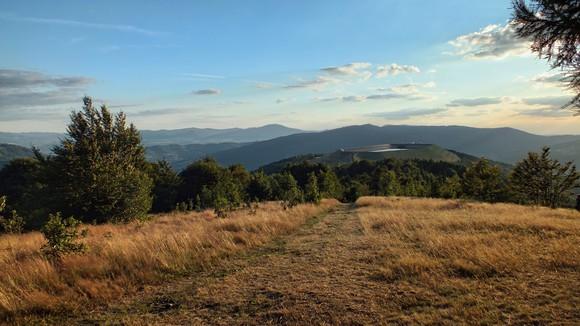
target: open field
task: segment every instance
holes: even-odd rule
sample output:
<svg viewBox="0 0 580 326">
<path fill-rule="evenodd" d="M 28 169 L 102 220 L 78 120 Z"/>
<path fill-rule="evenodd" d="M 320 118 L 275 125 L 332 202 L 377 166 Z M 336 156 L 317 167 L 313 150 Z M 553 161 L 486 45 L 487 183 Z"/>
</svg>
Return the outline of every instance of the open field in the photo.
<svg viewBox="0 0 580 326">
<path fill-rule="evenodd" d="M 39 250 L 44 241 L 40 233 L 35 232 L 22 235 L 7 235 L 0 237 L 0 315 L 5 321 L 29 315 L 82 313 L 93 307 L 102 306 L 121 296 L 134 293 L 147 285 L 159 284 L 181 275 L 187 275 L 195 270 L 202 270 L 212 263 L 219 257 L 264 244 L 275 237 L 291 232 L 314 216 L 327 210 L 336 203 L 328 200 L 320 206 L 302 205 L 286 211 L 281 209 L 278 203 L 261 204 L 254 214 L 246 210 L 237 211 L 226 219 L 217 219 L 211 211 L 198 213 L 161 215 L 154 217 L 151 221 L 121 225 L 88 226 L 88 237 L 84 240 L 88 245 L 89 251 L 82 255 L 70 255 L 65 257 L 60 265 L 56 266 L 43 257 Z"/>
<path fill-rule="evenodd" d="M 33 233 L 9 255 L 2 255 L 2 261 L 18 282 L 31 281 L 36 283 L 9 283 L 2 273 L 2 295 L 29 291 L 28 309 L 55 309 L 57 300 L 69 293 L 76 295 L 78 305 L 91 300 L 101 301 L 87 315 L 79 306 L 65 314 L 53 314 L 45 320 L 51 323 L 194 324 L 204 325 L 263 324 L 459 324 L 578 324 L 580 317 L 580 214 L 573 210 L 538 208 L 504 204 L 487 204 L 449 200 L 363 197 L 354 206 L 342 204 L 328 214 L 320 214 L 325 208 L 302 206 L 288 214 L 272 206 L 265 206 L 255 215 L 222 220 L 205 219 L 201 216 L 167 216 L 143 225 L 92 227 L 90 242 L 93 247 L 100 243 L 100 253 L 67 258 L 65 276 L 57 277 L 54 270 L 37 262 L 40 258 L 34 254 L 40 240 Z M 125 240 L 114 237 L 105 242 L 107 232 L 125 232 L 130 236 Z M 51 274 L 18 271 L 34 262 L 36 270 L 52 270 Z M 2 301 L 3 309 L 25 308 L 12 303 L 19 301 Z M 128 291 L 131 295 L 103 304 Z M 2 248 L 15 239 L 2 238 Z M 39 321 L 39 314 L 21 321 Z M 53 293 L 42 287 L 55 283 Z M 76 279 L 75 286 L 67 284 L 67 278 Z M 174 275 L 165 280 L 158 275 Z M 69 309 L 76 304 L 66 301 Z"/>
</svg>

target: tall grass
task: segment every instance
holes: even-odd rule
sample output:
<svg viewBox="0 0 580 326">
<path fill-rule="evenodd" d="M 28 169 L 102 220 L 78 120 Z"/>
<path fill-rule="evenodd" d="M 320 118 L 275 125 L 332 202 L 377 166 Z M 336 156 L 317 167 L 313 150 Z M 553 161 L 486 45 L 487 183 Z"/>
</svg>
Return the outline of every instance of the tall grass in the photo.
<svg viewBox="0 0 580 326">
<path fill-rule="evenodd" d="M 425 271 L 437 274 L 478 276 L 505 275 L 516 272 L 559 270 L 578 270 L 580 266 L 580 214 L 572 210 L 529 207 L 507 204 L 492 204 L 426 199 L 377 198 L 365 197 L 358 200 L 360 216 L 366 235 L 382 238 L 387 234 L 391 252 L 401 263 L 400 270 L 391 272 L 396 275 L 408 268 L 410 274 L 420 274 Z"/>
<path fill-rule="evenodd" d="M 123 295 L 129 294 L 147 284 L 155 284 L 167 277 L 183 273 L 190 273 L 192 269 L 203 268 L 220 256 L 261 245 L 277 236 L 290 232 L 300 226 L 309 218 L 326 210 L 335 205 L 335 201 L 326 200 L 320 205 L 302 205 L 283 211 L 278 203 L 265 203 L 254 213 L 245 210 L 235 212 L 227 219 L 218 219 L 210 212 L 159 215 L 147 222 L 136 222 L 124 225 L 110 225 L 88 226 L 88 237 L 84 240 L 90 250 L 86 254 L 65 256 L 61 263 L 56 265 L 47 260 L 39 250 L 44 241 L 40 233 L 35 232 L 22 235 L 6 235 L 0 237 L 0 316 L 7 318 L 14 315 L 36 312 L 74 311 L 89 306 L 104 304 Z"/>
<path fill-rule="evenodd" d="M 573 320 L 579 318 L 577 308 L 580 301 L 578 294 L 580 287 L 580 213 L 569 209 L 554 209 L 503 204 L 490 204 L 451 200 L 363 197 L 357 201 L 358 212 L 368 244 L 377 251 L 375 263 L 380 267 L 374 278 L 400 288 L 404 287 L 433 294 L 433 301 L 447 308 L 439 312 L 425 310 L 420 320 L 427 323 L 434 322 L 433 316 L 449 315 L 460 320 L 491 318 L 493 324 L 509 317 L 496 315 L 498 307 L 521 320 L 540 324 L 553 320 Z"/>
</svg>

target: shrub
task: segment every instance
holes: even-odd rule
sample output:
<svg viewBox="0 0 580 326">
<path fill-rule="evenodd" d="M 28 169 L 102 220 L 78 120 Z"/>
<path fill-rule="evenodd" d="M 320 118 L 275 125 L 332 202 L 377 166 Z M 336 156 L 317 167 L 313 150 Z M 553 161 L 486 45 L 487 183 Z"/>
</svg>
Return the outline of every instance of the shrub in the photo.
<svg viewBox="0 0 580 326">
<path fill-rule="evenodd" d="M 60 213 L 59 213 L 49 215 L 49 218 L 46 224 L 41 228 L 41 232 L 48 242 L 41 248 L 43 253 L 50 258 L 54 259 L 58 259 L 64 255 L 72 253 L 78 253 L 86 251 L 86 244 L 78 242 L 81 236 L 86 236 L 86 230 L 83 230 L 79 235 L 78 228 L 81 222 L 71 217 L 63 220 Z"/>
<path fill-rule="evenodd" d="M 25 224 L 23 218 L 17 215 L 16 211 L 12 210 L 10 216 L 0 215 L 0 233 L 9 233 L 13 234 L 18 233 L 22 233 Z M 0 199 L 0 213 L 3 213 L 6 207 L 6 197 L 2 196 Z"/>
</svg>

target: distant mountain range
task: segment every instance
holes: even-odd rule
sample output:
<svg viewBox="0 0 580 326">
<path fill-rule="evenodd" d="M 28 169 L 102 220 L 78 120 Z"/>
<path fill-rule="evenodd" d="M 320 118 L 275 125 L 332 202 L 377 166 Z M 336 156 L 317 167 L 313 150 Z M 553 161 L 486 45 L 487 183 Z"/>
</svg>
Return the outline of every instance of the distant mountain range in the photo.
<svg viewBox="0 0 580 326">
<path fill-rule="evenodd" d="M 485 157 L 492 160 L 512 164 L 523 158 L 530 151 L 538 151 L 544 146 L 551 146 L 555 148 L 554 157 L 563 160 L 580 161 L 580 136 L 576 135 L 562 136 L 542 136 L 532 134 L 511 128 L 476 128 L 457 126 L 417 126 L 389 125 L 380 127 L 372 125 L 359 125 L 312 133 L 297 134 L 260 142 L 216 153 L 212 155 L 221 163 L 226 165 L 236 163 L 241 163 L 251 170 L 267 164 L 298 155 L 317 153 L 330 153 L 342 148 L 356 147 L 380 144 L 399 143 L 436 144 L 441 147 L 479 157 Z"/>
<path fill-rule="evenodd" d="M 393 125 L 382 126 L 366 125 L 351 126 L 319 132 L 306 132 L 278 125 L 268 125 L 262 127 L 243 129 L 238 128 L 226 129 L 203 129 L 193 128 L 174 130 L 142 131 L 143 141 L 147 149 L 147 157 L 151 160 L 166 159 L 177 169 L 181 169 L 191 162 L 205 156 L 213 156 L 222 164 L 227 165 L 241 163 L 249 169 L 255 169 L 282 160 L 308 154 L 317 154 L 322 155 L 335 152 L 340 149 L 385 144 L 434 144 L 453 153 L 464 153 L 477 157 L 484 157 L 499 162 L 513 164 L 524 157 L 529 151 L 538 151 L 544 146 L 550 146 L 554 157 L 562 161 L 580 161 L 580 135 L 548 136 L 536 135 L 512 128 L 476 128 L 457 126 L 415 126 Z M 62 134 L 40 133 L 0 133 L 0 142 L 21 145 L 27 147 L 34 145 L 45 151 L 58 142 Z"/>
<path fill-rule="evenodd" d="M 142 139 L 145 146 L 170 145 L 210 144 L 225 143 L 246 143 L 267 140 L 298 133 L 304 133 L 305 131 L 291 128 L 277 124 L 264 125 L 266 126 L 250 128 L 236 128 L 222 129 L 200 128 L 191 128 L 171 130 L 141 130 Z M 57 133 L 37 132 L 14 133 L 0 132 L 0 143 L 11 144 L 27 147 L 36 146 L 42 151 L 48 153 L 54 145 L 58 144 L 60 139 L 64 138 L 64 134 Z"/>
</svg>

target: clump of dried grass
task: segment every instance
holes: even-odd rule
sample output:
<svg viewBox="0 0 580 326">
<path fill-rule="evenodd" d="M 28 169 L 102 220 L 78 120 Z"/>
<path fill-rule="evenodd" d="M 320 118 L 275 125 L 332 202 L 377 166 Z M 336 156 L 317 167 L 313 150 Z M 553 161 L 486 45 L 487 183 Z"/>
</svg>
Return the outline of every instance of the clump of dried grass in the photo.
<svg viewBox="0 0 580 326">
<path fill-rule="evenodd" d="M 218 219 L 210 212 L 179 214 L 170 214 L 154 217 L 151 221 L 117 225 L 88 226 L 89 234 L 85 241 L 90 249 L 86 254 L 66 256 L 58 266 L 50 263 L 39 251 L 44 241 L 40 233 L 35 232 L 21 235 L 0 236 L 0 316 L 8 317 L 12 315 L 38 311 L 55 312 L 61 310 L 73 310 L 97 304 L 104 304 L 122 295 L 129 294 L 146 284 L 154 284 L 169 276 L 179 275 L 210 264 L 217 257 L 261 245 L 280 235 L 290 232 L 300 226 L 308 219 L 336 205 L 336 201 L 326 200 L 320 205 L 300 205 L 289 210 L 283 210 L 278 203 L 263 203 L 256 212 L 236 211 L 228 219 Z"/>
</svg>

